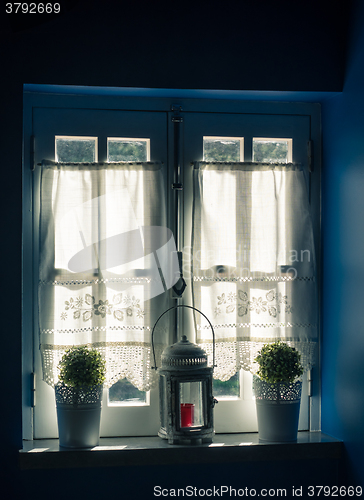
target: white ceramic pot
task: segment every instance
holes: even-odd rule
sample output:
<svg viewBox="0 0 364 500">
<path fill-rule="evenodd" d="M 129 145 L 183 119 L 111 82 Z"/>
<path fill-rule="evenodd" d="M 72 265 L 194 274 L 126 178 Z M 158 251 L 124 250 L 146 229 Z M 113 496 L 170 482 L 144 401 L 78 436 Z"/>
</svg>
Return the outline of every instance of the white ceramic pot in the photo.
<svg viewBox="0 0 364 500">
<path fill-rule="evenodd" d="M 102 391 L 102 386 L 81 388 L 73 388 L 58 384 L 55 388 L 58 426 L 59 434 L 59 443 L 60 447 L 71 448 L 92 448 L 99 444 Z"/>
<path fill-rule="evenodd" d="M 302 382 L 268 384 L 254 375 L 253 382 L 253 388 L 255 396 L 257 413 L 259 437 L 259 441 L 282 442 L 291 442 L 297 440 L 298 426 L 302 386 Z"/>
</svg>

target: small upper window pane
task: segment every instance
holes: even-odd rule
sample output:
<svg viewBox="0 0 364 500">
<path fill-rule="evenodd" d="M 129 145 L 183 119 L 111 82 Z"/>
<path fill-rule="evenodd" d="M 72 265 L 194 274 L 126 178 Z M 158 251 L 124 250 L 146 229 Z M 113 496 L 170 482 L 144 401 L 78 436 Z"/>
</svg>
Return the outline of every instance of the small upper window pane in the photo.
<svg viewBox="0 0 364 500">
<path fill-rule="evenodd" d="M 237 137 L 205 137 L 203 139 L 203 157 L 204 161 L 240 162 L 244 160 L 244 139 Z"/>
<path fill-rule="evenodd" d="M 119 380 L 110 387 L 108 393 L 108 406 L 119 406 L 123 405 L 134 406 L 145 405 L 149 404 L 149 394 L 145 391 L 140 391 L 125 378 Z"/>
<path fill-rule="evenodd" d="M 142 162 L 150 160 L 150 139 L 128 138 L 108 138 L 108 162 Z"/>
<path fill-rule="evenodd" d="M 70 162 L 74 163 L 83 162 L 91 163 L 97 161 L 97 137 L 86 137 L 64 136 L 55 136 L 55 145 L 56 161 L 61 162 Z"/>
<path fill-rule="evenodd" d="M 240 382 L 239 371 L 227 381 L 213 380 L 213 392 L 214 396 L 219 400 L 228 399 L 238 399 L 240 396 Z"/>
<path fill-rule="evenodd" d="M 292 162 L 292 139 L 263 138 L 253 138 L 253 162 L 274 163 L 285 163 Z"/>
</svg>

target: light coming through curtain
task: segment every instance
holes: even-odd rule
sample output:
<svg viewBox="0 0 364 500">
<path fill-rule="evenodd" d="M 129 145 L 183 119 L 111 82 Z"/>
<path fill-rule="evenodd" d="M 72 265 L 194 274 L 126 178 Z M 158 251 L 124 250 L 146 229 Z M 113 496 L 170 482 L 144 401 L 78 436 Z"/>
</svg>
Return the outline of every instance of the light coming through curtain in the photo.
<svg viewBox="0 0 364 500">
<path fill-rule="evenodd" d="M 216 366 L 213 376 L 226 381 L 241 368 L 254 372 L 256 368 L 254 359 L 262 344 L 280 339 L 299 349 L 305 369 L 309 369 L 313 363 L 317 332 L 317 291 L 315 257 L 312 225 L 307 191 L 303 171 L 295 164 L 224 163 L 198 162 L 194 167 L 194 195 L 192 253 L 192 277 L 194 305 L 210 318 L 214 328 L 216 340 Z M 197 341 L 210 355 L 212 350 L 210 327 L 196 314 L 197 330 Z"/>
<path fill-rule="evenodd" d="M 43 162 L 41 182 L 40 246 L 39 265 L 39 328 L 44 381 L 52 385 L 57 382 L 58 374 L 57 365 L 66 348 L 75 345 L 86 345 L 98 348 L 106 359 L 107 369 L 106 387 L 125 377 L 140 390 L 148 390 L 155 382 L 156 374 L 150 369 L 151 361 L 150 333 L 157 315 L 169 307 L 166 290 L 172 286 L 178 276 L 178 260 L 174 261 L 175 249 L 173 236 L 166 226 L 166 199 L 162 165 L 157 163 L 70 164 Z M 157 356 L 168 342 L 162 327 L 155 339 Z"/>
</svg>

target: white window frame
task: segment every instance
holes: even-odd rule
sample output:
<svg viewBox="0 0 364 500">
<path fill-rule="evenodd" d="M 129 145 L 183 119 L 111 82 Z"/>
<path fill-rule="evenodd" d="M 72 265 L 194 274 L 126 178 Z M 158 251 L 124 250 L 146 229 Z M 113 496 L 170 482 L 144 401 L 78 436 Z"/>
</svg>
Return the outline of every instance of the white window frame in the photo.
<svg viewBox="0 0 364 500">
<path fill-rule="evenodd" d="M 37 313 L 33 287 L 34 280 L 32 263 L 35 256 L 29 250 L 32 246 L 32 225 L 31 220 L 33 188 L 32 182 L 33 154 L 37 139 L 32 138 L 32 123 L 33 109 L 39 107 L 53 107 L 95 109 L 144 110 L 171 112 L 172 107 L 177 105 L 181 107 L 185 113 L 204 113 L 208 112 L 225 113 L 246 113 L 280 115 L 306 115 L 310 117 L 311 131 L 311 140 L 315 147 L 315 154 L 312 158 L 310 178 L 310 199 L 312 210 L 318 268 L 318 276 L 320 281 L 320 172 L 321 142 L 320 105 L 313 103 L 306 103 L 241 100 L 237 99 L 211 99 L 202 94 L 199 99 L 168 97 L 154 97 L 152 91 L 145 91 L 145 95 L 140 96 L 140 91 L 133 92 L 123 89 L 115 89 L 109 93 L 104 89 L 94 89 L 92 93 L 83 94 L 82 89 L 62 87 L 55 89 L 51 87 L 27 85 L 24 89 L 24 132 L 23 155 L 23 287 L 23 318 L 22 322 L 23 342 L 23 439 L 33 439 L 33 404 L 36 394 L 33 376 L 33 340 L 32 321 L 28 321 Z M 320 378 L 320 358 L 318 355 L 317 363 L 309 374 L 310 381 L 310 431 L 320 430 L 321 423 L 320 406 L 321 401 Z M 168 126 L 172 134 L 172 122 Z M 318 353 L 321 346 L 318 342 Z"/>
</svg>

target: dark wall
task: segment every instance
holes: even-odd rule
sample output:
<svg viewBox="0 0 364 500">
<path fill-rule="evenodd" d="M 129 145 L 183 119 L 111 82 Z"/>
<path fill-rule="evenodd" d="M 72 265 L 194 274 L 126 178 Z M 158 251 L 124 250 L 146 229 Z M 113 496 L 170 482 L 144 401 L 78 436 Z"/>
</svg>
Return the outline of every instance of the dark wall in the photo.
<svg viewBox="0 0 364 500">
<path fill-rule="evenodd" d="M 343 78 L 343 58 L 345 46 L 347 9 L 350 1 L 336 0 L 327 7 L 327 2 L 320 0 L 275 0 L 229 0 L 219 3 L 203 1 L 164 2 L 112 0 L 58 0 L 62 7 L 61 14 L 48 21 L 46 16 L 6 15 L 3 23 L 6 70 L 17 83 L 99 85 L 131 87 L 185 88 L 253 90 L 341 91 Z"/>
<path fill-rule="evenodd" d="M 60 1 L 63 14 L 49 18 L 6 15 L 2 6 L 0 21 L 0 79 L 2 91 L 0 96 L 1 210 L 2 281 L 4 285 L 1 313 L 1 332 L 2 360 L 0 366 L 2 397 L 0 417 L 3 444 L 0 448 L 1 473 L 12 489 L 28 496 L 33 482 L 39 498 L 46 498 L 55 487 L 60 493 L 66 482 L 77 476 L 73 471 L 19 473 L 17 466 L 17 451 L 21 446 L 21 202 L 22 120 L 22 92 L 24 83 L 130 87 L 243 90 L 342 91 L 347 17 L 349 2 L 336 0 L 326 9 L 327 2 L 319 0 L 259 1 L 192 2 L 100 1 L 92 0 Z M 110 488 L 117 489 L 118 482 L 125 483 L 132 499 L 132 484 L 128 479 L 147 475 L 147 483 L 151 483 L 153 471 L 132 469 L 131 471 L 82 473 L 77 488 L 82 489 L 82 480 L 88 481 L 87 491 L 93 491 L 90 485 L 95 478 L 107 482 L 110 478 Z M 331 364 L 344 338 L 343 331 L 337 326 L 326 361 Z M 327 429 L 338 431 L 338 422 L 330 422 L 326 411 Z M 329 385 L 325 404 L 329 407 L 334 386 Z M 331 239 L 334 244 L 343 237 L 332 229 Z M 329 141 L 338 137 L 338 128 L 329 131 Z M 329 262 L 338 259 L 339 255 L 333 250 L 328 254 Z M 272 476 L 284 479 L 277 467 L 272 467 Z M 337 210 L 331 197 L 327 202 L 329 210 Z M 352 113 L 339 106 L 343 119 Z M 253 466 L 245 468 L 247 481 L 252 472 Z M 221 467 L 220 473 L 226 478 L 229 469 Z M 336 192 L 339 184 L 327 185 Z M 220 474 L 216 466 L 210 474 Z M 346 155 L 344 146 L 340 156 Z M 337 162 L 337 176 L 341 166 Z M 327 380 L 330 369 L 325 372 Z M 344 289 L 338 295 L 343 297 Z"/>
<path fill-rule="evenodd" d="M 348 461 L 351 480 L 357 483 L 364 480 L 364 391 L 363 387 L 364 373 L 364 326 L 362 308 L 364 301 L 363 281 L 364 277 L 364 76 L 364 3 L 359 1 L 350 37 L 350 49 L 348 55 L 346 75 L 343 93 L 323 105 L 323 138 L 324 150 L 323 189 L 324 291 L 323 337 L 322 430 L 344 440 L 348 453 Z"/>
</svg>

